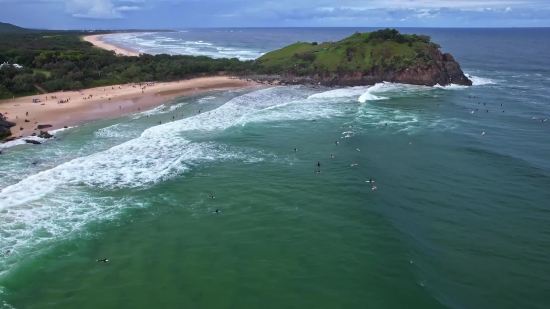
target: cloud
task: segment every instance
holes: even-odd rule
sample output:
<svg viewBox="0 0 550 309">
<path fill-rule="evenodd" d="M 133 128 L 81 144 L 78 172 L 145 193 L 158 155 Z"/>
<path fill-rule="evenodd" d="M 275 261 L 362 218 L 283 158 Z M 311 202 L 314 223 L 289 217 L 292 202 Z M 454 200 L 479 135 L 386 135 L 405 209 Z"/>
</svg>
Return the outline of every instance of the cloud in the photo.
<svg viewBox="0 0 550 309">
<path fill-rule="evenodd" d="M 136 5 L 124 5 L 122 3 L 145 4 L 145 0 L 65 0 L 67 12 L 74 17 L 90 19 L 118 19 L 126 17 L 122 12 L 127 12 L 144 10 L 150 8 Z M 52 2 L 56 0 L 48 0 Z"/>
<path fill-rule="evenodd" d="M 143 7 L 133 6 L 122 6 L 120 7 L 116 7 L 115 10 L 118 11 L 135 11 L 144 10 L 144 8 Z"/>
<path fill-rule="evenodd" d="M 17 10 L 24 10 L 34 4 L 38 4 L 47 11 L 60 10 L 64 5 L 68 16 L 89 19 L 121 19 L 132 16 L 143 16 L 142 10 L 151 10 L 147 13 L 153 20 L 145 21 L 139 18 L 128 18 L 124 21 L 111 24 L 143 26 L 148 25 L 167 27 L 272 26 L 377 26 L 381 25 L 390 26 L 394 23 L 410 26 L 434 26 L 453 27 L 470 26 L 474 24 L 483 25 L 515 26 L 519 23 L 531 23 L 530 19 L 547 20 L 550 26 L 550 13 L 548 0 L 408 0 L 297 0 L 204 0 L 0 0 L 1 4 L 9 3 L 10 7 L 17 7 Z M 13 21 L 19 19 L 25 22 L 23 16 L 13 16 L 0 12 L 0 18 Z M 76 20 L 75 24 L 79 23 L 89 25 L 100 22 Z M 30 13 L 26 16 L 38 16 L 40 12 Z M 220 21 L 216 17 L 226 17 Z"/>
</svg>

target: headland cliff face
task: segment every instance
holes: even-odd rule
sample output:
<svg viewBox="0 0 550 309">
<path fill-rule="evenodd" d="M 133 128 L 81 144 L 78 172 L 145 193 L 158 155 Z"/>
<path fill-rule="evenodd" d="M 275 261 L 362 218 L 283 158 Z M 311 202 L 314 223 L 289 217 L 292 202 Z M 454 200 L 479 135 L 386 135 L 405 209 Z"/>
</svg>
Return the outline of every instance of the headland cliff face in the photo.
<svg viewBox="0 0 550 309">
<path fill-rule="evenodd" d="M 443 54 L 439 49 L 439 45 L 431 42 L 428 36 L 402 35 L 396 31 L 387 29 L 378 32 L 368 33 L 357 33 L 339 42 L 311 43 L 297 43 L 267 54 L 258 59 L 255 64 L 255 71 L 262 73 L 251 77 L 257 80 L 271 82 L 275 81 L 286 84 L 305 84 L 331 86 L 349 86 L 372 85 L 381 82 L 390 82 L 430 86 L 439 85 L 443 86 L 454 84 L 470 86 L 472 82 L 465 75 L 452 55 L 448 53 Z"/>
</svg>

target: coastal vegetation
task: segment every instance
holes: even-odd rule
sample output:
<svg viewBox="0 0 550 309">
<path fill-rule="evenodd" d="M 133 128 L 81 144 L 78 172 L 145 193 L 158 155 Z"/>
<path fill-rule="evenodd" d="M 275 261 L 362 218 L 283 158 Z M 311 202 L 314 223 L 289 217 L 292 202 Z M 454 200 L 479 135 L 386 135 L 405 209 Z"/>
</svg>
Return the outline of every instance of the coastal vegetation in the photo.
<svg viewBox="0 0 550 309">
<path fill-rule="evenodd" d="M 266 54 L 259 58 L 252 69 L 259 74 L 280 74 L 291 73 L 297 76 L 307 76 L 317 74 L 338 74 L 355 72 L 371 71 L 375 68 L 379 67 L 384 70 L 390 69 L 399 71 L 420 64 L 432 61 L 430 54 L 431 50 L 438 49 L 439 45 L 432 43 L 429 36 L 401 34 L 396 29 L 386 29 L 367 33 L 357 33 L 340 41 L 334 42 L 314 43 L 299 42 Z"/>
<path fill-rule="evenodd" d="M 97 48 L 80 38 L 91 33 L 75 31 L 34 31 L 22 32 L 18 31 L 0 32 L 0 64 L 5 62 L 24 66 L 19 69 L 10 65 L 5 66 L 0 69 L 0 99 L 33 94 L 45 91 L 50 92 L 62 90 L 72 90 L 133 82 L 166 81 L 189 78 L 199 75 L 213 75 L 223 72 L 238 74 L 244 73 L 250 65 L 235 58 L 231 59 L 214 59 L 203 56 L 168 55 L 164 54 L 154 55 L 143 54 L 138 57 L 119 56 L 112 51 Z"/>
</svg>

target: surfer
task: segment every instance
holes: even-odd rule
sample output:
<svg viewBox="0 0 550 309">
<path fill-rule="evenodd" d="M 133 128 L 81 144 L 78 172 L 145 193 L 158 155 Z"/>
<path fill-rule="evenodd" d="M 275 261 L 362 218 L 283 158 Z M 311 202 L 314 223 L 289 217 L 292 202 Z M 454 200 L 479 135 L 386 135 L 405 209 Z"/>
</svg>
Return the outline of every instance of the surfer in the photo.
<svg viewBox="0 0 550 309">
<path fill-rule="evenodd" d="M 352 166 L 357 166 L 358 164 L 354 162 L 354 163 L 350 165 Z"/>
<path fill-rule="evenodd" d="M 215 213 L 218 214 L 220 213 L 219 209 L 216 209 Z"/>
<path fill-rule="evenodd" d="M 340 143 L 337 141 L 335 141 L 335 145 L 338 145 Z"/>
<path fill-rule="evenodd" d="M 483 131 L 481 135 L 483 136 L 487 133 L 484 132 Z"/>
<path fill-rule="evenodd" d="M 335 157 L 331 154 L 330 157 L 332 159 Z"/>
<path fill-rule="evenodd" d="M 294 148 L 294 152 L 297 152 L 297 148 Z"/>
<path fill-rule="evenodd" d="M 317 166 L 320 168 L 321 165 L 319 161 L 317 164 Z"/>
<path fill-rule="evenodd" d="M 375 182 L 371 179 L 369 179 L 369 181 L 366 182 L 372 183 Z"/>
<path fill-rule="evenodd" d="M 321 173 L 320 169 L 319 171 L 315 171 L 314 169 L 313 173 Z"/>
<path fill-rule="evenodd" d="M 98 262 L 102 262 L 107 263 L 108 261 L 108 259 L 99 259 L 95 261 Z"/>
<path fill-rule="evenodd" d="M 215 198 L 213 195 L 212 196 L 208 196 L 208 198 L 213 199 Z"/>
</svg>

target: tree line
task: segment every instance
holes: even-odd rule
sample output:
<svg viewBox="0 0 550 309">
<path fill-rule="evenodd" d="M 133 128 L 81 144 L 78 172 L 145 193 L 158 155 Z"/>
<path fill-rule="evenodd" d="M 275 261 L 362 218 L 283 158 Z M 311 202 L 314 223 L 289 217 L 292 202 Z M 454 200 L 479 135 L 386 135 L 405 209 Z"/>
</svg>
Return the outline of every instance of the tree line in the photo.
<svg viewBox="0 0 550 309">
<path fill-rule="evenodd" d="M 144 54 L 134 57 L 117 55 L 113 52 L 97 48 L 90 43 L 82 40 L 81 37 L 90 33 L 72 31 L 66 32 L 46 31 L 48 32 L 13 33 L 0 34 L 0 64 L 6 62 L 22 65 L 24 69 L 18 69 L 12 66 L 6 66 L 0 69 L 0 99 L 35 93 L 39 91 L 38 87 L 50 92 L 61 90 L 72 90 L 118 84 L 130 82 L 168 81 L 193 77 L 200 75 L 213 75 L 223 71 L 229 74 L 245 74 L 251 68 L 251 61 L 240 61 L 236 58 L 228 59 L 215 59 L 204 56 L 169 55 L 165 54 L 153 55 Z"/>
</svg>

